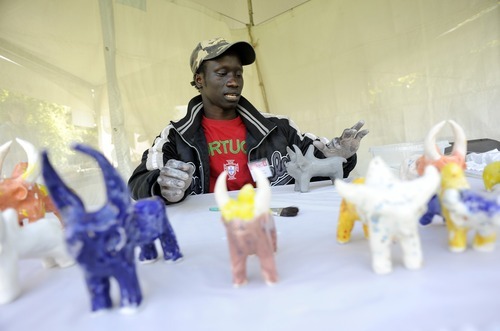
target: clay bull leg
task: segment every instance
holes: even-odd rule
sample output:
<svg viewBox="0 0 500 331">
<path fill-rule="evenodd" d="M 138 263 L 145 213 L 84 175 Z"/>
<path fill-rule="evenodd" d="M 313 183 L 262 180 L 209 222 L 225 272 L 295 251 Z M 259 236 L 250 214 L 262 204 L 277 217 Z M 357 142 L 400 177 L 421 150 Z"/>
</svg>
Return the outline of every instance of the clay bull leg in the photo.
<svg viewBox="0 0 500 331">
<path fill-rule="evenodd" d="M 268 284 L 274 283 L 278 280 L 274 257 L 274 253 L 276 248 L 276 233 L 271 215 L 266 213 L 250 221 L 235 220 L 226 224 L 233 276 L 233 282 L 236 287 L 247 283 L 246 270 L 247 257 L 254 254 L 258 257 L 260 262 L 262 275 Z"/>
<path fill-rule="evenodd" d="M 273 225 L 270 230 L 269 225 L 273 220 L 271 214 L 263 214 L 256 219 L 256 221 L 261 223 L 261 227 L 257 237 L 258 242 L 256 249 L 256 254 L 259 258 L 261 266 L 261 272 L 263 277 L 268 285 L 274 284 L 278 281 L 278 277 L 276 267 L 274 256 L 274 252 L 276 252 L 277 246 L 276 238 L 277 239 L 275 227 Z"/>
<path fill-rule="evenodd" d="M 224 223 L 226 227 L 228 240 L 229 251 L 231 262 L 233 281 L 234 286 L 238 287 L 247 283 L 246 268 L 247 257 L 251 254 L 252 248 L 247 245 L 252 244 L 253 240 L 251 237 L 249 239 L 245 231 L 246 229 L 245 224 L 237 224 L 239 221 L 233 221 L 228 223 Z"/>
<path fill-rule="evenodd" d="M 132 262 L 131 264 L 122 266 L 123 271 L 116 274 L 115 277 L 119 285 L 121 298 L 120 299 L 120 305 L 122 309 L 130 309 L 131 311 L 137 308 L 141 304 L 142 300 L 142 294 L 136 272 L 135 266 Z"/>
<path fill-rule="evenodd" d="M 90 273 L 86 270 L 86 282 L 89 293 L 91 297 L 91 311 L 98 311 L 102 309 L 108 309 L 112 307 L 112 301 L 109 293 L 110 291 L 110 282 L 108 276 L 97 276 Z"/>
</svg>

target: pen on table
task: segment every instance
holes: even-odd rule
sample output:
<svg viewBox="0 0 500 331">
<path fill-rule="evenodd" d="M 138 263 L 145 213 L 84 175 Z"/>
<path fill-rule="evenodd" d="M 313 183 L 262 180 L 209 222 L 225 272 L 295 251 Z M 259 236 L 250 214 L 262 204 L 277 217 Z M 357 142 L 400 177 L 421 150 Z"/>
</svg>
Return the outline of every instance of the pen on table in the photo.
<svg viewBox="0 0 500 331">
<path fill-rule="evenodd" d="M 299 208 L 295 206 L 287 206 L 289 207 L 277 208 L 270 208 L 271 212 L 274 216 L 291 217 L 295 216 L 299 213 Z M 209 211 L 218 211 L 221 210 L 217 207 L 211 207 L 210 206 Z"/>
</svg>

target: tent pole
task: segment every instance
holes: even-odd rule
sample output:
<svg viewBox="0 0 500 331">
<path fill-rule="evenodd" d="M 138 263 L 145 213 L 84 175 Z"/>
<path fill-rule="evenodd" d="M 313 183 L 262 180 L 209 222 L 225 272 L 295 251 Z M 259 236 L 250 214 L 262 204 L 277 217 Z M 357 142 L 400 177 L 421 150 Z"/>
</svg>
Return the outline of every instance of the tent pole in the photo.
<svg viewBox="0 0 500 331">
<path fill-rule="evenodd" d="M 109 106 L 112 142 L 115 149 L 117 166 L 118 170 L 124 178 L 128 178 L 132 172 L 130 155 L 128 141 L 125 133 L 124 124 L 124 114 L 122 100 L 116 72 L 116 61 L 115 63 L 116 53 L 113 4 L 111 0 L 98 0 L 99 4 L 104 47 L 104 57 L 105 61 Z"/>
<path fill-rule="evenodd" d="M 258 59 L 257 57 L 254 63 L 255 63 L 256 70 L 257 72 L 258 80 L 262 95 L 264 104 L 264 110 L 266 113 L 270 113 L 269 108 L 265 86 L 263 81 L 261 72 Z M 254 26 L 253 13 L 253 9 L 252 0 L 247 0 L 248 8 L 249 20 L 250 24 L 247 24 L 247 29 L 251 45 L 255 48 L 256 46 L 256 42 L 255 44 L 253 34 L 252 27 Z"/>
</svg>

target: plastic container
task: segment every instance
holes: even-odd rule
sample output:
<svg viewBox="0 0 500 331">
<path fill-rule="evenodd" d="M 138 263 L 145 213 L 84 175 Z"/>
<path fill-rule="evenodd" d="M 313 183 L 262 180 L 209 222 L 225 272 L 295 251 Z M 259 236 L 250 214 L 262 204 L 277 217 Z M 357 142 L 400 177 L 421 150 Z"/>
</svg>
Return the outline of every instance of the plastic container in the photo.
<svg viewBox="0 0 500 331">
<path fill-rule="evenodd" d="M 392 144 L 388 145 L 376 146 L 370 147 L 369 150 L 373 157 L 380 156 L 391 168 L 395 168 L 399 169 L 401 162 L 407 158 L 413 155 L 422 155 L 424 152 L 424 142 L 410 142 L 408 143 Z M 445 148 L 449 147 L 450 143 L 446 140 L 435 142 L 439 148 L 441 153 L 445 155 Z"/>
</svg>

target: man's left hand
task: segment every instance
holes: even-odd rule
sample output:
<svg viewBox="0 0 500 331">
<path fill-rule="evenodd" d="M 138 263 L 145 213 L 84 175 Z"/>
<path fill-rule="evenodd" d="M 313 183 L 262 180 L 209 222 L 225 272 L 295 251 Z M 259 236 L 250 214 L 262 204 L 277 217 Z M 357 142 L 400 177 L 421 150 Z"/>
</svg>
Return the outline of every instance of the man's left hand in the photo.
<svg viewBox="0 0 500 331">
<path fill-rule="evenodd" d="M 327 157 L 337 156 L 346 158 L 346 159 L 350 157 L 356 153 L 360 144 L 360 140 L 370 131 L 366 130 L 359 130 L 364 125 L 364 121 L 360 119 L 353 127 L 345 129 L 340 137 L 335 137 L 330 141 L 326 138 L 321 138 L 321 140 L 313 142 L 314 146 L 319 150 Z"/>
</svg>

